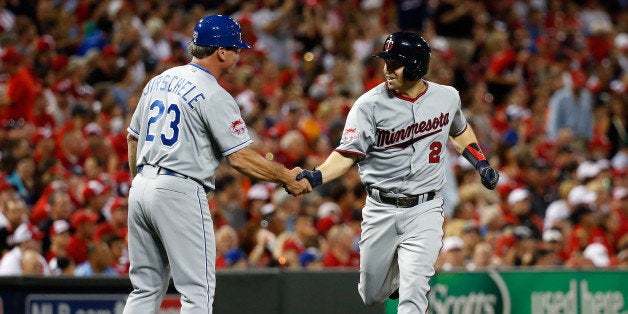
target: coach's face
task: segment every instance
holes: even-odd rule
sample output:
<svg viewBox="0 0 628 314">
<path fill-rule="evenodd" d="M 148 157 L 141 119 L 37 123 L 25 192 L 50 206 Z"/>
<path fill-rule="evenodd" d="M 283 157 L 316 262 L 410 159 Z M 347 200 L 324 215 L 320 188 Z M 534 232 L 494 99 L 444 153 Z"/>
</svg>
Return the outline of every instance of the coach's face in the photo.
<svg viewBox="0 0 628 314">
<path fill-rule="evenodd" d="M 227 68 L 227 72 L 231 72 L 235 67 L 236 64 L 239 59 L 241 51 L 241 49 L 236 47 L 223 47 L 223 57 L 226 61 L 228 66 Z"/>
<path fill-rule="evenodd" d="M 390 89 L 398 91 L 401 91 L 406 82 L 403 77 L 404 66 L 400 63 L 390 60 L 384 60 L 384 72 L 387 84 Z"/>
</svg>

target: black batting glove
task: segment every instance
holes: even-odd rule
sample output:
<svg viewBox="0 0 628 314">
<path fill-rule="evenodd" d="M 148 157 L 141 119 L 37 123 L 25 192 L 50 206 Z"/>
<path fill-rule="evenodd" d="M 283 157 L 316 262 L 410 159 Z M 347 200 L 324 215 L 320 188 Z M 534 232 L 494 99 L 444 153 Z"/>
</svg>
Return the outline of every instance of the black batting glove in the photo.
<svg viewBox="0 0 628 314">
<path fill-rule="evenodd" d="M 320 170 L 319 170 L 313 169 L 315 170 L 304 170 L 296 176 L 296 180 L 299 180 L 304 179 L 308 180 L 312 188 L 322 184 L 322 174 Z"/>
<path fill-rule="evenodd" d="M 489 165 L 488 161 L 484 160 L 477 163 L 476 168 L 480 175 L 481 179 L 481 182 L 487 189 L 494 190 L 499 180 L 499 172 L 493 168 Z"/>
</svg>

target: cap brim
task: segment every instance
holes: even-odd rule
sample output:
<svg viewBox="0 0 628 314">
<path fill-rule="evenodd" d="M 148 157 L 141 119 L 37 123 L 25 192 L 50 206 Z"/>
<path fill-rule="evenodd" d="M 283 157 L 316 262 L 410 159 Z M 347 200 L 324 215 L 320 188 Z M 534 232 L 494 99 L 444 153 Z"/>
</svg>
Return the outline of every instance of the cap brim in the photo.
<svg viewBox="0 0 628 314">
<path fill-rule="evenodd" d="M 251 48 L 250 45 L 249 45 L 243 41 L 242 41 L 238 43 L 236 43 L 236 47 L 243 49 L 249 49 Z"/>
<path fill-rule="evenodd" d="M 395 62 L 404 63 L 405 60 L 400 56 L 396 54 L 392 54 L 386 51 L 383 51 L 373 55 L 373 57 L 378 57 L 386 60 L 390 60 Z"/>
</svg>

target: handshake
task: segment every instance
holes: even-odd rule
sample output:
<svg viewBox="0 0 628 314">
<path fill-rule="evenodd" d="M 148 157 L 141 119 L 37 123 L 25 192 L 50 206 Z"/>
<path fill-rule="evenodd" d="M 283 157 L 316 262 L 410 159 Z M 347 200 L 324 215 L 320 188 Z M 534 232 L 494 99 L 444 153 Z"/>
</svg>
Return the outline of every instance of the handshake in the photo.
<svg viewBox="0 0 628 314">
<path fill-rule="evenodd" d="M 298 167 L 290 170 L 293 176 L 294 174 L 294 180 L 285 184 L 284 189 L 290 194 L 294 196 L 305 194 L 310 192 L 317 186 L 322 184 L 322 174 L 320 170 L 306 170 Z"/>
</svg>

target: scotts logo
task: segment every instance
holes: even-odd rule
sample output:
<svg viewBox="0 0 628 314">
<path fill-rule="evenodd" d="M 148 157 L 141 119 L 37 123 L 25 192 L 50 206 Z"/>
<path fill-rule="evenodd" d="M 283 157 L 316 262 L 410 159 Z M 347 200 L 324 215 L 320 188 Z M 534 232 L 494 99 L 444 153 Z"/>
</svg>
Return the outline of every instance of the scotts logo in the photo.
<svg viewBox="0 0 628 314">
<path fill-rule="evenodd" d="M 359 134 L 356 128 L 351 128 L 343 131 L 342 140 L 343 143 L 350 142 L 358 138 L 359 138 Z"/>
<path fill-rule="evenodd" d="M 388 39 L 385 44 L 384 50 L 387 51 L 391 50 L 393 48 L 394 42 L 393 40 L 389 39 Z"/>
<path fill-rule="evenodd" d="M 510 295 L 506 284 L 499 274 L 495 272 L 489 271 L 487 279 L 487 273 L 475 273 L 464 276 L 463 280 L 466 284 L 460 284 L 460 276 L 444 273 L 437 276 L 431 284 L 432 288 L 428 296 L 430 305 L 429 309 L 429 313 L 443 314 L 474 313 L 499 313 L 508 314 L 512 313 Z"/>
<path fill-rule="evenodd" d="M 241 135 L 245 133 L 247 129 L 246 125 L 242 119 L 241 119 L 231 122 L 230 126 L 230 130 L 232 133 L 237 135 Z"/>
</svg>

